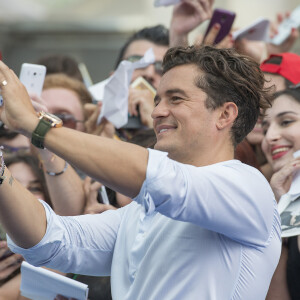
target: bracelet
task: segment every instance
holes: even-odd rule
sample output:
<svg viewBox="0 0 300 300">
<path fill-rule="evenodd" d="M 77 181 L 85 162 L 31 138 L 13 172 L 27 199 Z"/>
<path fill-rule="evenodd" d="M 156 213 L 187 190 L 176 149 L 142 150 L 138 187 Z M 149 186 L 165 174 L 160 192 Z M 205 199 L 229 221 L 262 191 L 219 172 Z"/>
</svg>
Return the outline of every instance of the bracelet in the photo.
<svg viewBox="0 0 300 300">
<path fill-rule="evenodd" d="M 66 170 L 68 166 L 68 164 L 66 160 L 64 168 L 61 172 L 57 172 L 59 173 L 52 172 L 45 170 L 46 173 L 51 176 L 58 176 L 64 173 Z"/>
<path fill-rule="evenodd" d="M 0 185 L 2 184 L 6 177 L 4 176 L 5 168 L 5 164 L 2 151 L 1 150 L 2 148 L 3 150 L 3 146 L 1 146 L 0 149 L 1 164 L 1 170 L 0 181 Z"/>
<path fill-rule="evenodd" d="M 5 168 L 6 167 L 5 164 L 2 166 L 2 174 L 0 176 L 0 184 L 1 186 L 3 182 L 6 178 L 6 176 L 4 176 Z"/>
</svg>

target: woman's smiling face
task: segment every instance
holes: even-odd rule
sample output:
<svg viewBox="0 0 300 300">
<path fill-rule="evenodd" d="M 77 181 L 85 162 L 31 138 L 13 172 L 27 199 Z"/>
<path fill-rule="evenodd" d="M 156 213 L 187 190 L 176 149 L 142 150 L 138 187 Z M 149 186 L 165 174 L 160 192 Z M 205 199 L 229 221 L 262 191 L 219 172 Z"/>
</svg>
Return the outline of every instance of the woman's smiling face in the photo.
<svg viewBox="0 0 300 300">
<path fill-rule="evenodd" d="M 274 100 L 272 107 L 266 110 L 266 115 L 263 119 L 262 125 L 264 134 L 264 138 L 262 142 L 262 149 L 268 161 L 271 165 L 274 172 L 275 172 L 282 168 L 287 162 L 293 158 L 293 153 L 300 149 L 300 103 L 291 96 L 290 95 L 282 94 Z"/>
</svg>

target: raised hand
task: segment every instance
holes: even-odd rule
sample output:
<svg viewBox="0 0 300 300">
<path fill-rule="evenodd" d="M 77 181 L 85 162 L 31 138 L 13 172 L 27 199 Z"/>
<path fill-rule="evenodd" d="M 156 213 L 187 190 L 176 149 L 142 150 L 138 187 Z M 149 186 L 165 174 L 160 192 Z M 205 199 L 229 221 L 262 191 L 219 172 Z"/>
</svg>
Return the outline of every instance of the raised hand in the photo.
<svg viewBox="0 0 300 300">
<path fill-rule="evenodd" d="M 300 157 L 293 159 L 287 163 L 284 167 L 281 168 L 278 172 L 274 173 L 270 181 L 270 184 L 275 195 L 276 201 L 277 199 L 278 202 L 282 195 L 286 194 L 289 190 L 292 182 L 293 176 L 294 173 L 300 170 Z"/>
<path fill-rule="evenodd" d="M 5 241 L 0 241 L 0 280 L 4 280 L 10 276 L 14 271 L 20 267 L 23 260 L 22 256 L 18 254 L 13 254 L 7 246 L 7 242 Z"/>
<path fill-rule="evenodd" d="M 174 6 L 171 22 L 170 29 L 170 46 L 188 46 L 188 33 L 195 29 L 199 25 L 206 20 L 210 19 L 212 15 L 212 7 L 215 0 L 183 0 L 178 5 Z"/>
</svg>

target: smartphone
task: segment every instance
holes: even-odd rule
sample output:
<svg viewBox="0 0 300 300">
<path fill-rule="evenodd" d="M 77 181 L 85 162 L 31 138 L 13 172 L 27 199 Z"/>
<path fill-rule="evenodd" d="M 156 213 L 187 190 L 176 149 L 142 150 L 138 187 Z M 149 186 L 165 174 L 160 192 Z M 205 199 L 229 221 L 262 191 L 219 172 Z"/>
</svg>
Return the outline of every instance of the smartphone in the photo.
<svg viewBox="0 0 300 300">
<path fill-rule="evenodd" d="M 142 77 L 140 76 L 131 83 L 130 87 L 137 89 L 143 90 L 144 89 L 148 89 L 151 93 L 153 96 L 153 101 L 156 94 L 156 91 L 152 85 Z M 128 123 L 124 126 L 121 128 L 130 129 L 136 129 L 143 128 L 144 126 L 141 121 L 139 116 L 129 116 L 128 119 Z"/>
<path fill-rule="evenodd" d="M 300 6 L 298 6 L 290 15 L 288 18 L 284 19 L 284 20 L 278 27 L 278 34 L 275 35 L 270 41 L 272 44 L 279 45 L 285 41 L 289 36 L 291 32 L 292 28 L 299 28 L 300 26 Z"/>
<path fill-rule="evenodd" d="M 20 75 L 19 78 L 20 80 L 26 88 L 29 93 L 33 93 L 39 96 L 40 96 L 42 91 L 45 77 L 46 73 L 46 67 L 42 65 L 23 63 L 21 67 Z"/>
<path fill-rule="evenodd" d="M 230 31 L 236 15 L 234 12 L 225 10 L 223 9 L 218 9 L 218 8 L 214 10 L 212 17 L 206 31 L 204 38 L 205 38 L 214 24 L 218 23 L 221 27 L 217 36 L 215 39 L 214 44 L 218 44 L 221 41 L 228 35 Z"/>
<path fill-rule="evenodd" d="M 98 190 L 98 194 L 97 199 L 99 203 L 108 204 L 110 204 L 108 196 L 106 190 L 105 186 L 100 186 L 102 187 Z"/>
</svg>

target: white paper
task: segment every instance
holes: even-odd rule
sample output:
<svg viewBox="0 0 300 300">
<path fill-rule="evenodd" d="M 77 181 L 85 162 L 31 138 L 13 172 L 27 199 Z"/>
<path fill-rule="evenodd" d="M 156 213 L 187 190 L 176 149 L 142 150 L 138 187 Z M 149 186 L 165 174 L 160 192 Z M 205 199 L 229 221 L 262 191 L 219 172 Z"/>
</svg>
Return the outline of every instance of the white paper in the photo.
<svg viewBox="0 0 300 300">
<path fill-rule="evenodd" d="M 175 5 L 181 2 L 181 0 L 155 0 L 154 2 L 154 6 L 156 7 L 163 6 Z"/>
<path fill-rule="evenodd" d="M 64 296 L 68 298 L 75 298 L 79 300 L 87 300 L 88 294 L 88 287 L 87 285 L 43 268 L 33 266 L 26 262 L 23 262 L 21 266 L 21 285 L 20 289 L 22 295 L 33 300 L 53 300 L 58 294 Z"/>
<path fill-rule="evenodd" d="M 152 48 L 151 48 L 146 51 L 144 56 L 138 61 L 134 62 L 127 61 L 125 60 L 120 63 L 117 69 L 111 77 L 109 78 L 104 86 L 103 97 L 103 103 L 100 114 L 97 121 L 98 125 L 100 123 L 103 117 L 104 117 L 110 122 L 117 128 L 120 128 L 125 125 L 128 121 L 128 100 L 129 86 L 131 81 L 132 75 L 134 70 L 140 68 L 144 68 L 151 64 L 155 62 L 155 57 Z"/>
<path fill-rule="evenodd" d="M 242 29 L 236 31 L 232 33 L 234 41 L 235 40 L 244 38 L 248 40 L 264 41 L 268 41 L 269 37 L 269 20 L 262 18 L 256 19 L 253 23 L 246 27 Z"/>
<path fill-rule="evenodd" d="M 88 88 L 88 89 L 92 96 L 94 100 L 99 101 L 103 101 L 104 97 L 104 90 L 105 86 L 109 80 L 111 78 L 108 78 L 96 84 L 89 87 Z"/>
</svg>

